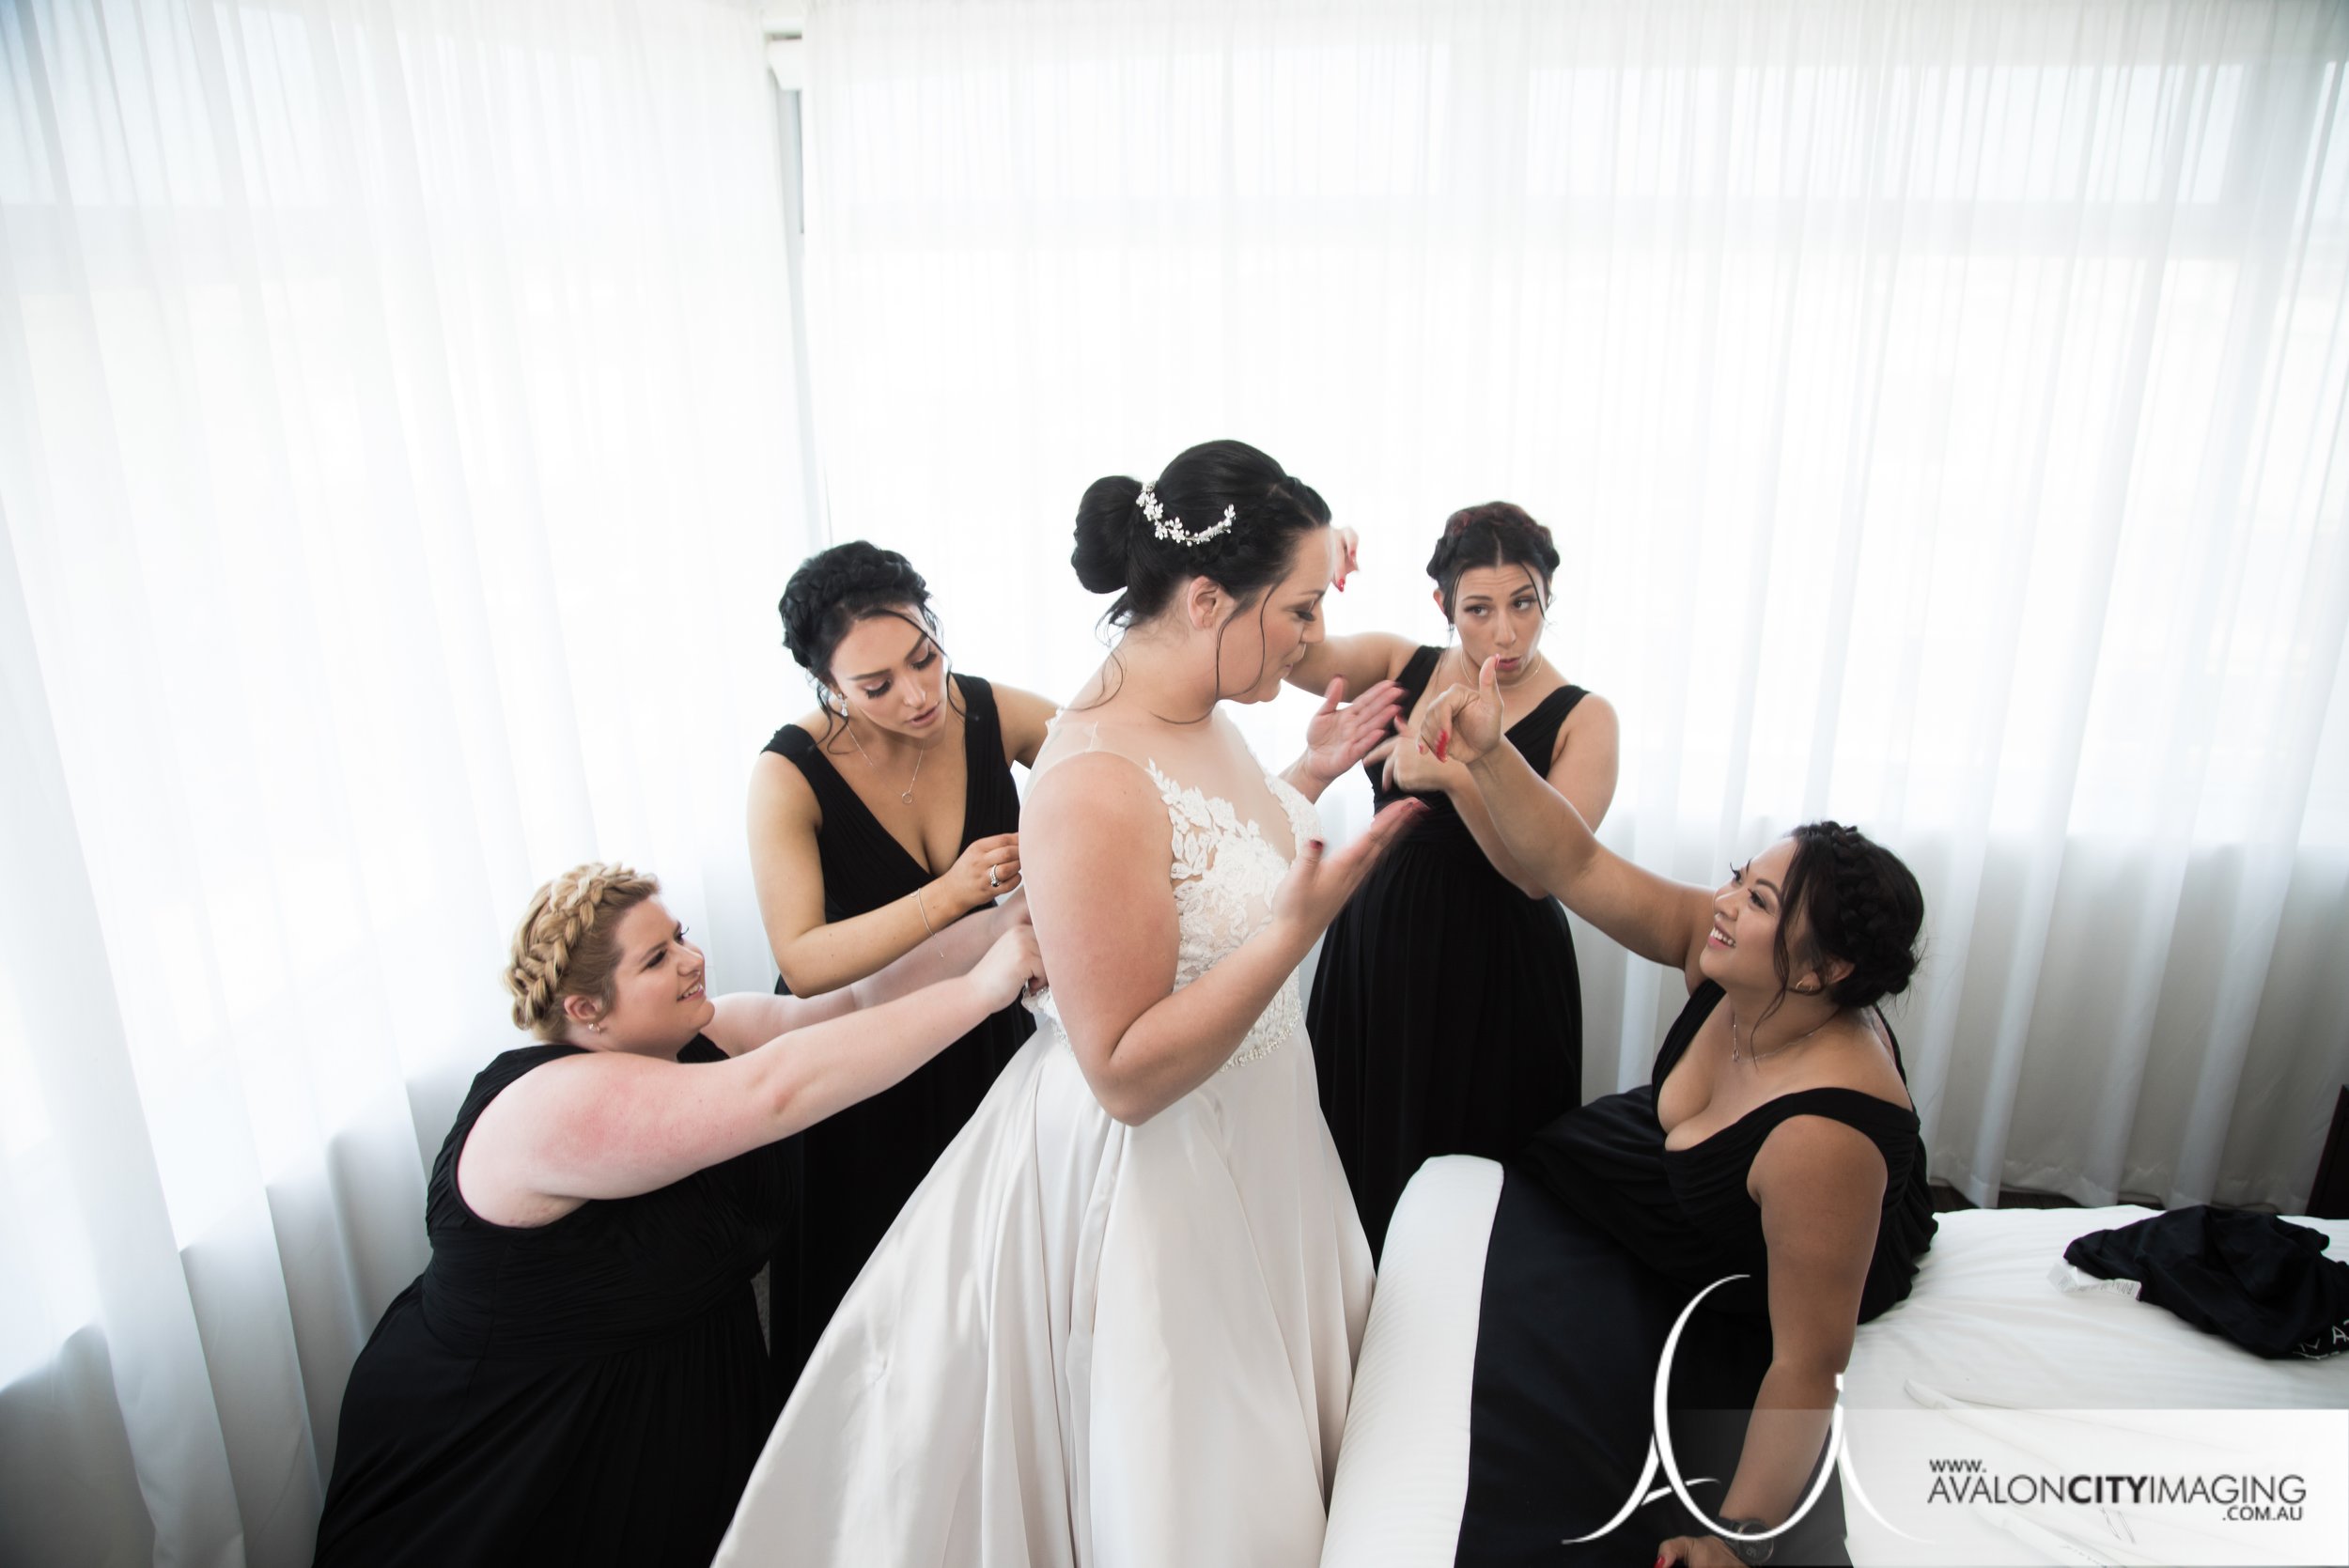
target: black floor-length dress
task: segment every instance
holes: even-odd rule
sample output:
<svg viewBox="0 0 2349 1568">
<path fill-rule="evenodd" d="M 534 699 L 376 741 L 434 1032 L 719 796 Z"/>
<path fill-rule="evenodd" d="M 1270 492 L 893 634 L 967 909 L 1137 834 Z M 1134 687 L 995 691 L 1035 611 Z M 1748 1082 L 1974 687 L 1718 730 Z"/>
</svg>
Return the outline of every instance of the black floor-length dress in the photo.
<svg viewBox="0 0 2349 1568">
<path fill-rule="evenodd" d="M 1580 1101 L 1581 1011 L 1578 968 L 1565 911 L 1552 897 L 1530 898 L 1495 870 L 1446 795 L 1420 795 L 1428 812 L 1377 865 L 1326 932 L 1306 1022 L 1316 1061 L 1321 1102 L 1375 1255 L 1404 1186 L 1426 1157 L 1449 1153 L 1501 1157 L 1516 1152 L 1534 1131 Z M 1560 727 L 1586 692 L 1572 685 L 1560 688 L 1512 724 L 1506 735 L 1538 773 L 1548 773 Z M 1443 650 L 1422 646 L 1398 675 L 1408 713 L 1426 688 Z M 1408 796 L 1386 788 L 1376 764 L 1368 768 L 1378 808 Z"/>
<path fill-rule="evenodd" d="M 1794 1115 L 1825 1115 L 1859 1129 L 1883 1152 L 1888 1184 L 1858 1320 L 1870 1321 L 1905 1297 L 1935 1229 L 1916 1112 L 1858 1090 L 1822 1087 L 1778 1095 L 1692 1147 L 1668 1151 L 1656 1112 L 1657 1093 L 1724 993 L 1709 981 L 1699 986 L 1665 1037 L 1648 1086 L 1590 1101 L 1547 1126 L 1507 1168 L 1488 1247 L 1472 1384 L 1470 1481 L 1455 1560 L 1462 1568 L 1652 1561 L 1658 1541 L 1698 1531 L 1672 1497 L 1663 1497 L 1603 1539 L 1574 1548 L 1561 1543 L 1601 1529 L 1637 1485 L 1652 1436 L 1653 1383 L 1671 1327 L 1697 1292 L 1733 1274 L 1749 1278 L 1706 1296 L 1674 1351 L 1671 1399 L 1675 1453 L 1683 1477 L 1719 1479 L 1691 1492 L 1717 1517 L 1773 1346 L 1766 1311 L 1767 1261 L 1759 1208 L 1746 1188 L 1752 1162 L 1770 1131 Z M 1795 1564 L 1846 1562 L 1841 1488 L 1830 1483 L 1813 1512 L 1781 1539 L 1773 1560 Z"/>
<path fill-rule="evenodd" d="M 751 1281 L 791 1218 L 791 1163 L 782 1143 L 767 1146 L 635 1198 L 589 1202 L 545 1227 L 505 1228 L 475 1217 L 456 1189 L 456 1161 L 482 1109 L 521 1075 L 583 1048 L 549 1044 L 504 1052 L 476 1077 L 428 1176 L 427 1227 L 432 1255 L 422 1276 L 392 1302 L 356 1362 L 342 1404 L 335 1459 L 319 1530 L 317 1562 L 329 1568 L 366 1564 L 707 1564 L 724 1530 L 774 1416 Z M 678 1054 L 682 1063 L 723 1063 L 723 1054 L 699 1035 Z"/>
<path fill-rule="evenodd" d="M 782 1392 L 786 1395 L 838 1304 L 909 1197 L 983 1098 L 1000 1071 L 1034 1031 L 1033 1018 L 1016 1003 L 997 1012 L 895 1086 L 812 1126 L 791 1141 L 801 1169 L 801 1217 L 776 1251 L 770 1288 L 773 1353 Z M 849 919 L 907 897 L 935 878 L 876 817 L 804 729 L 786 724 L 765 747 L 795 764 L 815 792 L 823 817 L 818 841 L 827 923 Z M 1020 802 L 1005 754 L 992 686 L 979 676 L 954 675 L 965 721 L 966 802 L 957 853 L 977 839 L 1018 831 Z"/>
</svg>

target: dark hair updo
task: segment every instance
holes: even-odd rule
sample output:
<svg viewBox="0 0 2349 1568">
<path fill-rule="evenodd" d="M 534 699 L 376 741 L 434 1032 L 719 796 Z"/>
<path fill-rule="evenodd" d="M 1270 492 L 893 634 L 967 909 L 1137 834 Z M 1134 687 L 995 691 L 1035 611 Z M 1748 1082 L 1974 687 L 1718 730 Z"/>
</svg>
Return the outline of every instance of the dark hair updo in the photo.
<svg viewBox="0 0 2349 1568">
<path fill-rule="evenodd" d="M 1852 827 L 1829 820 L 1798 825 L 1791 834 L 1796 848 L 1781 889 L 1781 917 L 1773 938 L 1773 963 L 1782 989 L 1769 1012 L 1781 1002 L 1797 968 L 1825 969 L 1836 959 L 1851 965 L 1849 973 L 1826 987 L 1825 997 L 1838 1007 L 1859 1008 L 1896 997 L 1906 989 L 1919 963 L 1918 944 L 1924 914 L 1923 894 L 1914 876 L 1897 856 Z M 1798 939 L 1792 930 L 1798 911 L 1804 931 Z"/>
<path fill-rule="evenodd" d="M 936 640 L 938 629 L 925 580 L 905 556 L 863 540 L 851 540 L 822 551 L 805 559 L 789 580 L 779 602 L 786 648 L 825 694 L 832 689 L 832 664 L 839 644 L 857 622 L 882 616 L 896 618 Z M 823 700 L 828 713 L 834 710 L 828 693 Z"/>
<path fill-rule="evenodd" d="M 1497 501 L 1456 510 L 1450 518 L 1425 569 L 1439 586 L 1446 617 L 1453 615 L 1458 579 L 1468 570 L 1482 567 L 1521 566 L 1535 573 L 1546 610 L 1552 580 L 1561 559 L 1548 530 L 1514 503 Z"/>
<path fill-rule="evenodd" d="M 1091 593 L 1119 593 L 1105 619 L 1121 628 L 1156 617 L 1171 602 L 1178 586 L 1192 576 L 1206 575 L 1244 606 L 1286 575 L 1297 535 L 1329 524 L 1331 513 L 1320 496 L 1265 453 L 1240 442 L 1225 440 L 1195 445 L 1177 456 L 1158 477 L 1153 489 L 1165 519 L 1192 536 L 1216 526 L 1228 505 L 1235 514 L 1231 527 L 1217 537 L 1193 545 L 1159 537 L 1140 506 L 1142 482 L 1128 476 L 1101 477 L 1087 489 L 1077 511 L 1072 566 L 1081 583 Z"/>
</svg>

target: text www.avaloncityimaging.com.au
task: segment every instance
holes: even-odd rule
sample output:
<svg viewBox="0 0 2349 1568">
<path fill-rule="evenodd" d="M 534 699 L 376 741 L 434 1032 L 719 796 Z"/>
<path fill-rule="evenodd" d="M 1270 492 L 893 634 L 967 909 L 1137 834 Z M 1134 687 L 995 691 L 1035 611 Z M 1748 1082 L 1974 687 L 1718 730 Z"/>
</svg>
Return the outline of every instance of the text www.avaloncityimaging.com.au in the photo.
<svg viewBox="0 0 2349 1568">
<path fill-rule="evenodd" d="M 1926 1461 L 1934 1479 L 1926 1499 L 1930 1502 L 2024 1505 L 2062 1502 L 2082 1505 L 2218 1506 L 2231 1521 L 2301 1519 L 2308 1492 L 2305 1478 L 2297 1474 L 2257 1475 L 2224 1473 L 2213 1475 L 2095 1473 L 1989 1473 L 1981 1459 L 1940 1458 Z"/>
</svg>

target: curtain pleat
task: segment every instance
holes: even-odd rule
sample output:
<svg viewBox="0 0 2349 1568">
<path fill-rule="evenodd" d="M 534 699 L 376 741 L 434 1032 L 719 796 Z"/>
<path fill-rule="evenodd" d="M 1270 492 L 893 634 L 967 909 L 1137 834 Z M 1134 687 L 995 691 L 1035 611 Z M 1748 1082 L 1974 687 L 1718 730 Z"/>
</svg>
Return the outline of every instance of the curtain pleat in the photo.
<svg viewBox="0 0 2349 1568">
<path fill-rule="evenodd" d="M 471 1074 L 513 1041 L 498 976 L 511 924 L 535 884 L 580 859 L 622 858 L 661 875 L 733 987 L 771 981 L 740 844 L 740 787 L 759 743 L 806 696 L 774 645 L 771 601 L 804 549 L 773 92 L 753 8 L 702 0 L 478 6 L 426 0 L 102 0 L 0 8 L 0 590 L 9 699 L 0 837 L 10 874 L 0 988 L 0 1234 L 11 1277 L 0 1339 L 0 1560 L 305 1563 L 350 1364 L 385 1305 L 423 1265 L 423 1177 Z"/>
</svg>

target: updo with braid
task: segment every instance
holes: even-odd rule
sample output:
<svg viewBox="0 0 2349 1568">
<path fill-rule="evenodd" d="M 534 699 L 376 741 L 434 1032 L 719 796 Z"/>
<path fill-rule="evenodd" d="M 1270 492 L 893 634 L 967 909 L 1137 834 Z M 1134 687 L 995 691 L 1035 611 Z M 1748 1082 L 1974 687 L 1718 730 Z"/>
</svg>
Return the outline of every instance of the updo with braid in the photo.
<svg viewBox="0 0 2349 1568">
<path fill-rule="evenodd" d="M 1796 848 L 1781 889 L 1781 917 L 1773 938 L 1773 963 L 1782 989 L 1771 1011 L 1782 1001 L 1797 969 L 1825 969 L 1837 959 L 1851 966 L 1848 973 L 1827 987 L 1825 997 L 1839 1007 L 1860 1008 L 1903 994 L 1916 970 L 1924 908 L 1921 891 L 1913 874 L 1898 857 L 1851 826 L 1826 820 L 1797 826 L 1791 834 Z"/>
<path fill-rule="evenodd" d="M 938 644 L 938 621 L 930 607 L 926 582 L 903 554 L 860 539 L 833 546 L 806 558 L 791 577 L 778 604 L 786 649 L 816 684 L 830 724 L 836 725 L 846 719 L 846 700 L 833 681 L 832 665 L 840 644 L 858 622 L 878 617 L 896 618 Z M 949 682 L 945 693 L 958 713 L 961 707 Z"/>
<path fill-rule="evenodd" d="M 1234 516 L 1231 529 L 1197 545 L 1159 537 L 1140 507 L 1142 482 L 1127 475 L 1098 478 L 1086 489 L 1077 511 L 1072 566 L 1081 585 L 1093 594 L 1118 593 L 1105 619 L 1120 628 L 1152 619 L 1168 607 L 1181 583 L 1204 574 L 1233 597 L 1237 609 L 1247 607 L 1287 574 L 1298 536 L 1328 525 L 1331 513 L 1320 495 L 1263 452 L 1238 441 L 1221 440 L 1192 446 L 1174 458 L 1154 481 L 1154 493 L 1167 519 L 1193 535 L 1215 527 L 1228 505 Z"/>
<path fill-rule="evenodd" d="M 1468 570 L 1485 567 L 1520 566 L 1532 571 L 1539 582 L 1545 609 L 1561 558 L 1548 529 L 1517 505 L 1501 500 L 1460 509 L 1451 515 L 1425 568 L 1439 589 L 1447 619 L 1454 614 L 1457 581 Z"/>
<path fill-rule="evenodd" d="M 516 1026 L 549 1041 L 561 1039 L 565 1029 L 564 999 L 574 995 L 592 998 L 600 1009 L 609 1009 L 614 999 L 614 974 L 621 956 L 614 932 L 621 918 L 637 904 L 659 892 L 658 879 L 615 863 L 585 862 L 547 882 L 536 892 L 514 935 L 506 983 L 514 999 L 510 1014 Z"/>
</svg>

